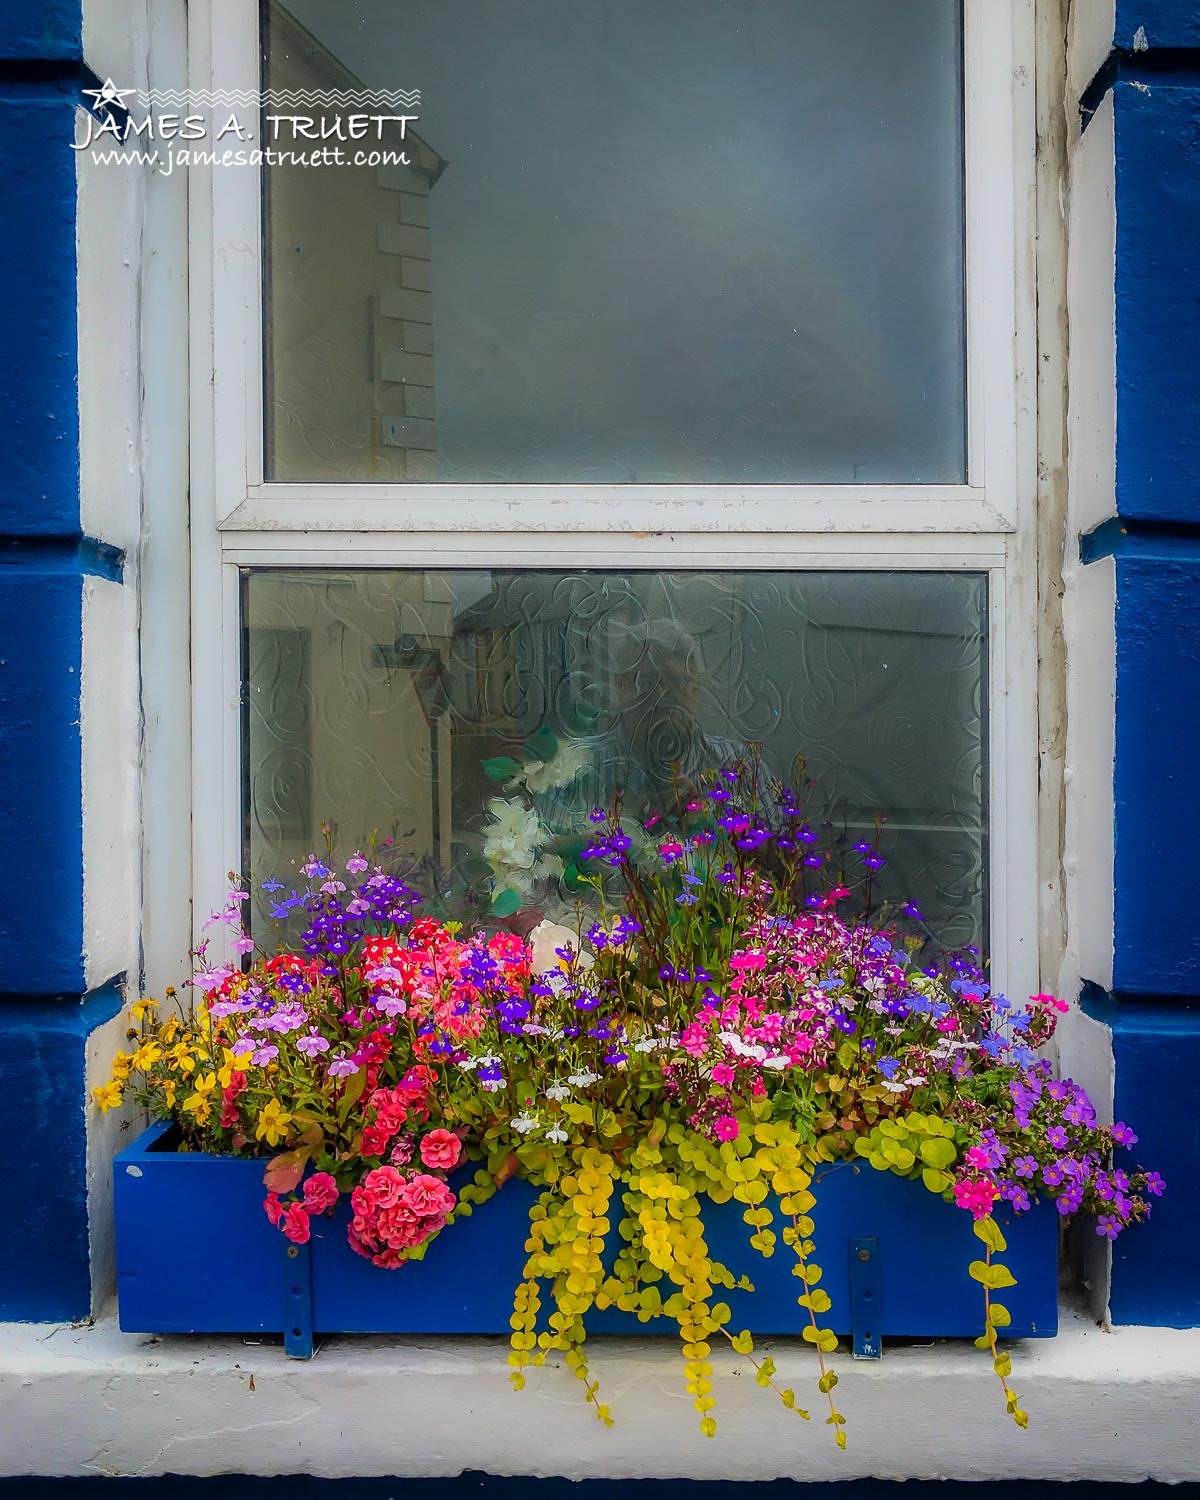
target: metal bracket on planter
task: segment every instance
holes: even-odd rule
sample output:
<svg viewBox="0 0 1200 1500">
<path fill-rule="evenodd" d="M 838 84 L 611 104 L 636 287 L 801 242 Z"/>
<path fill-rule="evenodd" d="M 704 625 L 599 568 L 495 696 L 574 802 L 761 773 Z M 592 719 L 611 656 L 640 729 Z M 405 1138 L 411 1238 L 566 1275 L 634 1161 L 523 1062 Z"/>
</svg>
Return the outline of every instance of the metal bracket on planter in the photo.
<svg viewBox="0 0 1200 1500">
<path fill-rule="evenodd" d="M 313 1356 L 313 1346 L 310 1245 L 306 1243 L 301 1245 L 290 1243 L 284 1238 L 281 1280 L 283 1330 L 285 1353 L 289 1358 L 308 1359 Z"/>
<path fill-rule="evenodd" d="M 850 1259 L 851 1325 L 854 1359 L 880 1359 L 882 1355 L 881 1316 L 881 1274 L 878 1241 L 875 1237 L 856 1237 L 849 1240 Z"/>
</svg>

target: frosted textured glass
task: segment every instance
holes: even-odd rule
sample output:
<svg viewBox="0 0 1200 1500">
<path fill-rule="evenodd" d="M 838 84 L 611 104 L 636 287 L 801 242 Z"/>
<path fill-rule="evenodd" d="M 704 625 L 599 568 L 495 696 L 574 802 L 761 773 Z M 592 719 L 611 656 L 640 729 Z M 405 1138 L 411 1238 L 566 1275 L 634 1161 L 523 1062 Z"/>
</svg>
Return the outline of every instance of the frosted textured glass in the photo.
<svg viewBox="0 0 1200 1500">
<path fill-rule="evenodd" d="M 341 848 L 354 849 L 378 827 L 403 867 L 467 921 L 487 908 L 492 867 L 487 861 L 488 803 L 498 797 L 531 803 L 549 834 L 545 850 L 569 857 L 569 834 L 620 787 L 630 814 L 644 815 L 671 798 L 676 775 L 686 782 L 759 746 L 767 771 L 790 780 L 796 755 L 803 755 L 835 831 L 852 843 L 885 813 L 883 893 L 914 898 L 941 942 L 980 942 L 986 926 L 986 580 L 961 573 L 380 571 L 263 571 L 247 576 L 249 862 L 255 877 L 288 879 L 290 862 L 323 845 L 320 824 L 333 822 Z M 486 765 L 506 757 L 526 767 L 551 745 L 567 758 L 567 776 L 534 778 L 532 795 L 505 788 Z M 578 899 L 551 871 L 531 883 L 529 904 L 559 914 Z"/>
<path fill-rule="evenodd" d="M 409 169 L 278 166 L 267 172 L 267 451 L 275 478 L 536 482 L 961 482 L 965 472 L 961 13 L 958 0 L 398 0 L 289 0 L 264 11 L 266 80 L 273 86 L 407 88 L 423 92 Z"/>
</svg>

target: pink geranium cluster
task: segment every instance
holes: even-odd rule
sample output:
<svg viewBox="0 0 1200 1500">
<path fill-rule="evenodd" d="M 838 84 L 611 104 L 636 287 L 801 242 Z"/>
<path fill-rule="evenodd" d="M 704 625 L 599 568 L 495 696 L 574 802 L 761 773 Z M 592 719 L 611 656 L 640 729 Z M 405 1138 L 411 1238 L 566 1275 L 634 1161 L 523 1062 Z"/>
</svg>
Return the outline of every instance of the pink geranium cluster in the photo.
<svg viewBox="0 0 1200 1500">
<path fill-rule="evenodd" d="M 406 1173 L 391 1164 L 372 1169 L 351 1193 L 353 1217 L 347 1231 L 348 1242 L 356 1252 L 383 1268 L 395 1268 L 404 1262 L 411 1252 L 443 1228 L 457 1200 L 444 1180 L 425 1172 Z"/>
<path fill-rule="evenodd" d="M 264 1208 L 270 1222 L 280 1228 L 287 1238 L 298 1244 L 307 1243 L 311 1237 L 310 1218 L 333 1208 L 339 1197 L 339 1190 L 331 1173 L 319 1172 L 312 1175 L 304 1184 L 301 1198 L 284 1203 L 278 1193 L 272 1192 L 267 1195 Z"/>
</svg>

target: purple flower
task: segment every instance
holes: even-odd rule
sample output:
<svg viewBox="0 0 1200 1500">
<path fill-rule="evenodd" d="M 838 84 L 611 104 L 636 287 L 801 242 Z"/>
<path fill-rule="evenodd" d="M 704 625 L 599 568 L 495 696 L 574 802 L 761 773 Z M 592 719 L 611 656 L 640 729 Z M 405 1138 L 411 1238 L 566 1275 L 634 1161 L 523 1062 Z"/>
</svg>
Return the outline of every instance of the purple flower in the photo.
<svg viewBox="0 0 1200 1500">
<path fill-rule="evenodd" d="M 327 1065 L 327 1075 L 339 1078 L 352 1076 L 358 1072 L 360 1065 L 350 1057 L 340 1054 Z"/>
<path fill-rule="evenodd" d="M 314 1028 L 307 1034 L 297 1039 L 296 1044 L 297 1050 L 309 1057 L 313 1057 L 330 1049 L 330 1043 L 328 1039 L 320 1035 Z"/>
<path fill-rule="evenodd" d="M 1065 1150 L 1070 1142 L 1067 1131 L 1062 1126 L 1051 1126 L 1047 1132 L 1047 1140 L 1050 1146 L 1058 1150 Z"/>
<path fill-rule="evenodd" d="M 1137 1143 L 1138 1137 L 1126 1124 L 1119 1122 L 1112 1126 L 1112 1136 L 1114 1143 L 1124 1147 L 1130 1147 Z"/>
<path fill-rule="evenodd" d="M 1102 1214 L 1098 1217 L 1096 1229 L 1097 1235 L 1114 1241 L 1121 1229 L 1120 1221 L 1113 1215 Z"/>
<path fill-rule="evenodd" d="M 1161 1196 L 1165 1189 L 1165 1181 L 1159 1173 L 1153 1171 L 1145 1173 L 1145 1187 L 1146 1191 L 1156 1196 Z"/>
</svg>

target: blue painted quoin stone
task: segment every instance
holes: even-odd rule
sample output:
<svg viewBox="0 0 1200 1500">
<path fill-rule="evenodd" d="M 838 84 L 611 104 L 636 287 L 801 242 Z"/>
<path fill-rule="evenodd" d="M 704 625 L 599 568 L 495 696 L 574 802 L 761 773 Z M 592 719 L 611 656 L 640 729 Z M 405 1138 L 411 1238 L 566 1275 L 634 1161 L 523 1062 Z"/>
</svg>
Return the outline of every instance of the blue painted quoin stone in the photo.
<svg viewBox="0 0 1200 1500">
<path fill-rule="evenodd" d="M 1137 45 L 1144 45 L 1149 51 L 1200 47 L 1200 9 L 1187 0 L 1116 0 L 1115 43 L 1116 47 L 1132 52 Z"/>
<path fill-rule="evenodd" d="M 1084 550 L 1085 562 L 1112 553 L 1117 578 L 1114 918 L 1113 993 L 1084 1006 L 1111 1027 L 1115 1067 L 1115 1112 L 1140 1132 L 1132 1157 L 1163 1173 L 1167 1196 L 1154 1202 L 1151 1223 L 1114 1245 L 1110 1308 L 1114 1322 L 1183 1327 L 1200 1324 L 1200 1296 L 1190 1252 L 1200 1194 L 1200 937 L 1194 909 L 1192 863 L 1200 835 L 1200 788 L 1196 776 L 1200 705 L 1200 440 L 1193 414 L 1200 405 L 1200 299 L 1196 287 L 1194 247 L 1200 234 L 1200 9 L 1170 0 L 1117 0 L 1116 56 L 1102 76 L 1113 91 L 1115 125 L 1117 432 L 1115 515 Z"/>
<path fill-rule="evenodd" d="M 82 58 L 82 20 L 79 0 L 5 0 L 0 6 L 0 60 L 17 60 L 74 62 Z"/>
<path fill-rule="evenodd" d="M 0 0 L 0 194 L 14 209 L 0 251 L 6 310 L 5 398 L 0 404 L 0 449 L 6 458 L 0 485 L 0 803 L 8 876 L 0 890 L 0 1129 L 11 1147 L 7 1171 L 19 1207 L 0 1220 L 0 1318 L 62 1319 L 86 1316 L 91 1308 L 87 1209 L 85 1075 L 87 1037 L 120 1005 L 115 985 L 87 996 L 83 951 L 83 876 L 80 696 L 83 587 L 88 572 L 115 577 L 114 551 L 83 539 L 80 527 L 75 160 L 69 146 L 82 71 L 81 20 L 79 0 Z"/>
<path fill-rule="evenodd" d="M 1197 783 L 1197 747 L 1200 743 L 1200 543 L 1156 539 L 1117 557 L 1117 693 L 1116 697 L 1114 987 L 1120 996 L 1169 996 L 1184 1000 L 1200 995 L 1200 923 L 1196 919 L 1191 861 L 1200 843 L 1200 787 Z"/>
<path fill-rule="evenodd" d="M 85 1054 L 89 1032 L 118 1013 L 122 998 L 113 986 L 83 1001 L 75 995 L 21 1002 L 9 996 L 0 1007 L 0 1133 L 17 1147 L 9 1153 L 6 1169 L 10 1203 L 21 1206 L 0 1218 L 0 1320 L 64 1320 L 85 1317 L 91 1310 L 84 1098 Z"/>
<path fill-rule="evenodd" d="M 1115 298 L 1118 384 L 1117 421 L 1117 507 L 1121 516 L 1133 521 L 1200 523 L 1200 424 L 1185 415 L 1200 410 L 1200 298 L 1197 294 L 1195 248 L 1200 241 L 1200 73 L 1161 74 L 1137 66 L 1142 57 L 1125 62 L 1114 85 L 1116 152 L 1117 246 Z"/>
</svg>

